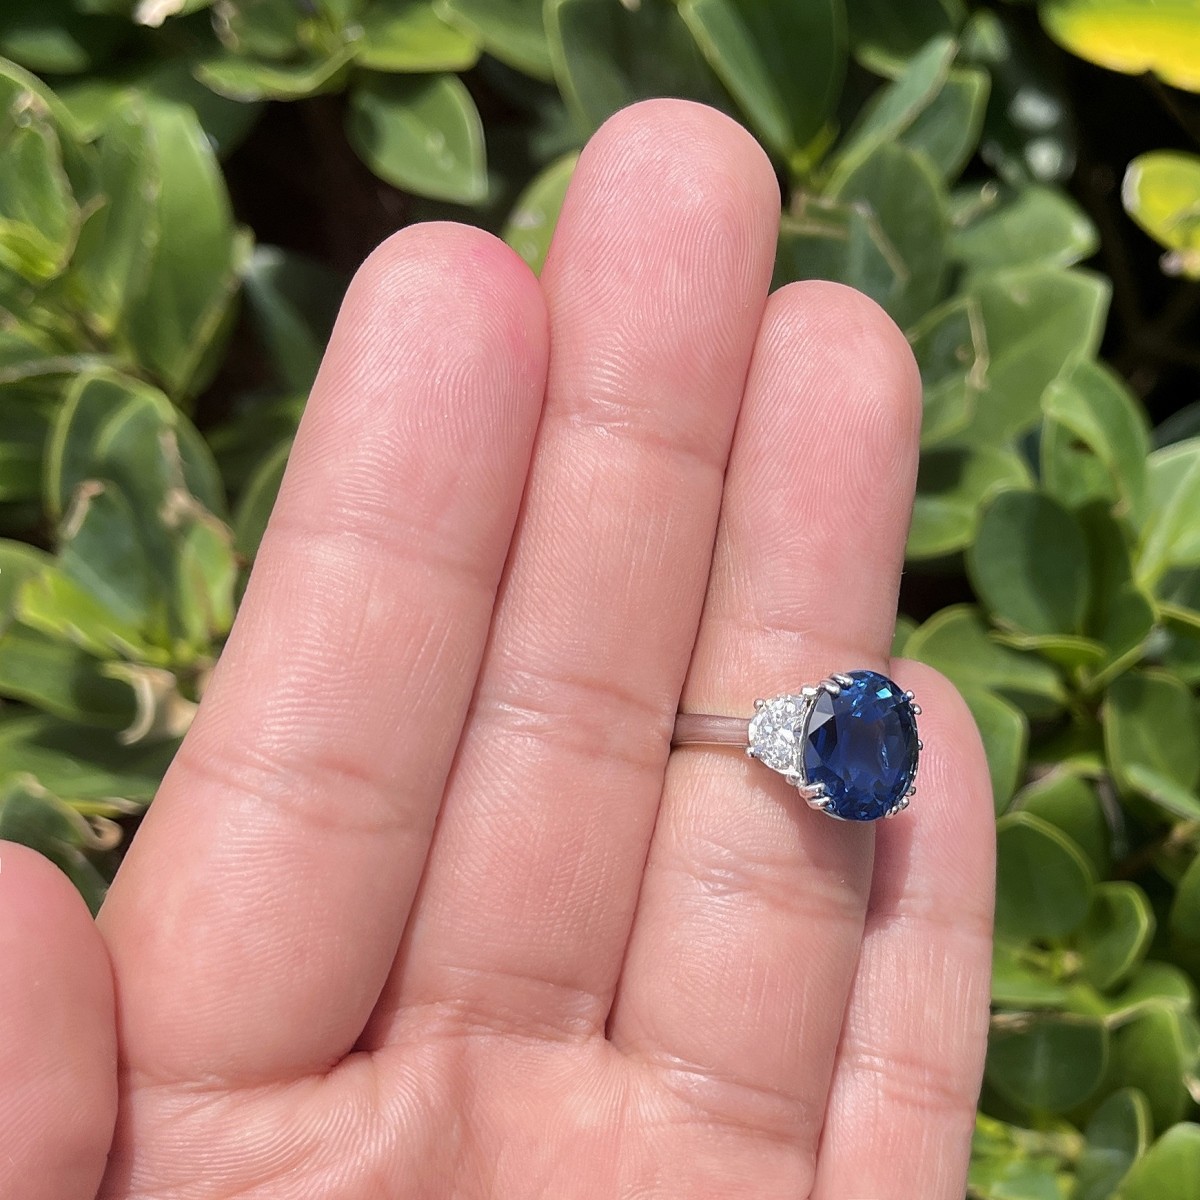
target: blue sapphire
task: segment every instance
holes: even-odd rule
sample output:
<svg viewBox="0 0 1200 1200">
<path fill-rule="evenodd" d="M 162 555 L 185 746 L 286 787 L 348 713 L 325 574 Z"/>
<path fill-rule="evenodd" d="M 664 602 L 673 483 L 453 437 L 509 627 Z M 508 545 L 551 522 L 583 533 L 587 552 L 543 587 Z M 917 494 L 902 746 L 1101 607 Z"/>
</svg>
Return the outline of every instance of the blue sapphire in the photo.
<svg viewBox="0 0 1200 1200">
<path fill-rule="evenodd" d="M 883 817 L 907 794 L 916 772 L 919 748 L 915 717 L 910 700 L 896 682 L 872 671 L 854 671 L 836 696 L 824 690 L 815 699 L 807 725 L 803 751 L 804 773 L 809 784 L 824 784 L 830 814 L 847 820 L 868 821 Z"/>
</svg>

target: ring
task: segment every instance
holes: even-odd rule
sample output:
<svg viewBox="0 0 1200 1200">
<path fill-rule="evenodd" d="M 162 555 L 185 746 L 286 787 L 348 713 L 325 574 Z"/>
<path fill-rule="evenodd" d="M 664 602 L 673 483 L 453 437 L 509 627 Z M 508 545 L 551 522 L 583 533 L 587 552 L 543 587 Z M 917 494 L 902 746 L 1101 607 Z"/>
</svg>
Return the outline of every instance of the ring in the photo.
<svg viewBox="0 0 1200 1200">
<path fill-rule="evenodd" d="M 677 716 L 671 745 L 742 745 L 748 755 L 785 777 L 813 808 L 839 820 L 868 821 L 894 816 L 906 808 L 913 793 L 922 744 L 915 721 L 921 710 L 912 693 L 876 671 L 859 670 L 831 676 L 798 692 L 754 701 L 754 714 L 750 719 L 680 712 Z"/>
</svg>

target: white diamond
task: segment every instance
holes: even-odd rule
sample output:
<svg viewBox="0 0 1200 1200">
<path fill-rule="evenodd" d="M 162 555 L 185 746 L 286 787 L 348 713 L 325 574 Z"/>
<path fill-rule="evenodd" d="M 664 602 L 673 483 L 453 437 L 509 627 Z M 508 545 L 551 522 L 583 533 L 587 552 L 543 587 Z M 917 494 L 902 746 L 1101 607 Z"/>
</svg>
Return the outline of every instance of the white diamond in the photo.
<svg viewBox="0 0 1200 1200">
<path fill-rule="evenodd" d="M 800 697 L 785 695 L 765 701 L 752 718 L 749 727 L 749 745 L 754 757 L 776 771 L 787 774 L 798 770 L 800 761 L 804 702 Z"/>
</svg>

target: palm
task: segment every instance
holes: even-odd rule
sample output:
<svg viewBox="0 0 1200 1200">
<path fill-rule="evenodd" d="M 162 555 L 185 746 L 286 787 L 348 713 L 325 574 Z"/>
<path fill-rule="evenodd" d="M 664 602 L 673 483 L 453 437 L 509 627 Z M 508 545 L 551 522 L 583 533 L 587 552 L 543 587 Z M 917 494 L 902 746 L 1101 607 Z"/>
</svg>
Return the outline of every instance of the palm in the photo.
<svg viewBox="0 0 1200 1200">
<path fill-rule="evenodd" d="M 718 1197 L 961 1197 L 986 1018 L 991 804 L 977 739 L 959 699 L 928 670 L 887 660 L 916 456 L 919 387 L 902 338 L 872 304 L 835 285 L 795 285 L 767 301 L 778 199 L 768 165 L 746 135 L 708 109 L 660 101 L 618 115 L 581 160 L 541 285 L 497 242 L 461 226 L 414 227 L 381 248 L 353 285 L 320 375 L 240 619 L 198 718 L 98 920 L 116 981 L 121 1099 L 112 1096 L 107 970 L 98 941 L 51 877 L 17 856 L 42 897 L 62 1028 L 89 1031 L 87 1046 L 28 1044 L 52 1066 L 11 1097 L 24 1113 L 50 1111 L 60 1088 L 86 1120 L 31 1125 L 24 1147 L 58 1146 L 55 1171 L 23 1196 L 133 1198 Z M 675 710 L 742 713 L 750 699 L 861 665 L 888 670 L 921 694 L 926 755 L 915 809 L 882 829 L 835 823 L 802 807 L 783 782 L 731 751 L 668 748 Z"/>
</svg>

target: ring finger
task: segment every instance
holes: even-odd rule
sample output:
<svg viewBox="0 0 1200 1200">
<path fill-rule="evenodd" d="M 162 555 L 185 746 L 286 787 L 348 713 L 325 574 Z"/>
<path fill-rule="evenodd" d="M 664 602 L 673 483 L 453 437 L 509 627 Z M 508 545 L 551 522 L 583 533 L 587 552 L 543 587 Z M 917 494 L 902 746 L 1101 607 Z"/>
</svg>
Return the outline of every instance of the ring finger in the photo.
<svg viewBox="0 0 1200 1200">
<path fill-rule="evenodd" d="M 783 1146 L 808 1186 L 843 1013 L 857 958 L 869 892 L 874 840 L 872 826 L 835 822 L 807 808 L 785 781 L 733 751 L 693 748 L 673 755 L 611 1027 L 616 1046 L 647 1063 L 712 1119 L 744 1126 Z M 830 673 L 859 668 L 886 669 L 917 460 L 920 388 L 907 344 L 874 303 L 839 285 L 806 282 L 772 296 L 759 334 L 731 459 L 711 583 L 682 706 L 685 711 L 743 714 L 753 697 L 793 691 Z"/>
</svg>

